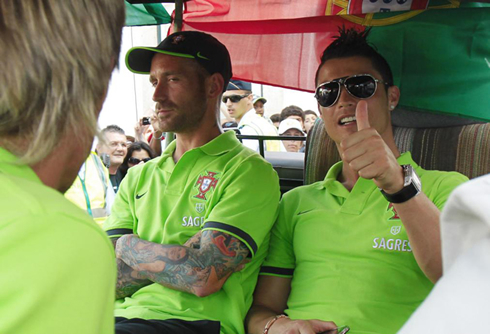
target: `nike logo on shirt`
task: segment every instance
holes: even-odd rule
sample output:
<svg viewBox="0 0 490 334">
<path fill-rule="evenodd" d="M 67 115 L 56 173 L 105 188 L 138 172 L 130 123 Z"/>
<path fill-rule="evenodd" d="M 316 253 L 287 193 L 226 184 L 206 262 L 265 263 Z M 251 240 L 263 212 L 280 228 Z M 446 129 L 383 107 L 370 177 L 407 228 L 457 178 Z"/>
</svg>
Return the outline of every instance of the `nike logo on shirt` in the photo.
<svg viewBox="0 0 490 334">
<path fill-rule="evenodd" d="M 136 194 L 136 199 L 139 199 L 144 196 L 147 192 L 146 192 L 140 195 L 138 194 Z"/>
</svg>

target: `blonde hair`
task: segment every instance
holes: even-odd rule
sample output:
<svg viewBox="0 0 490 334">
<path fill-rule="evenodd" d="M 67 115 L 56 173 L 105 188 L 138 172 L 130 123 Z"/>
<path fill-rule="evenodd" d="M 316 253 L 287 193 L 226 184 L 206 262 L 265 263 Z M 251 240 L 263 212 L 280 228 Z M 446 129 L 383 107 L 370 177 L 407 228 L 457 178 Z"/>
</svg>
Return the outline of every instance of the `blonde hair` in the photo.
<svg viewBox="0 0 490 334">
<path fill-rule="evenodd" d="M 121 0 L 0 0 L 0 63 L 2 67 L 0 74 L 0 145 L 17 155 L 23 163 L 32 164 L 40 161 L 53 151 L 66 131 L 73 133 L 74 140 L 88 133 L 93 136 L 97 130 L 97 112 L 100 108 L 104 98 L 113 68 L 117 63 L 120 50 L 122 28 L 125 20 L 125 3 Z"/>
</svg>

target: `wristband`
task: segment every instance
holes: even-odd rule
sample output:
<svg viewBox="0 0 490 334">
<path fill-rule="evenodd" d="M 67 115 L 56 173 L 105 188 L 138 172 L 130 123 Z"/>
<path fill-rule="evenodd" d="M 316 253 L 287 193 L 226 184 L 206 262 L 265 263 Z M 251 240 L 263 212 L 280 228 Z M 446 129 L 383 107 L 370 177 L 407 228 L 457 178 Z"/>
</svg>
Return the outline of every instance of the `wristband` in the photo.
<svg viewBox="0 0 490 334">
<path fill-rule="evenodd" d="M 160 140 L 164 137 L 164 133 L 163 131 L 159 137 L 155 136 L 155 131 L 153 134 L 155 138 L 155 139 Z"/>
<path fill-rule="evenodd" d="M 268 334 L 269 330 L 276 321 L 281 318 L 289 318 L 289 317 L 283 314 L 279 315 L 277 315 L 273 318 L 269 320 L 266 324 L 264 328 L 263 334 Z"/>
</svg>

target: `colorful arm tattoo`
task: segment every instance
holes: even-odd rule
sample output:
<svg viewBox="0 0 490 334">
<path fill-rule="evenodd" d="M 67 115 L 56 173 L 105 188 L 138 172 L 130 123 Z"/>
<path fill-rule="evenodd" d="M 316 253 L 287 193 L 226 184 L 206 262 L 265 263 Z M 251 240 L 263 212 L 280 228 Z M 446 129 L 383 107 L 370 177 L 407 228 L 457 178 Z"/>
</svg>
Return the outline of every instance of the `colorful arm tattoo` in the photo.
<svg viewBox="0 0 490 334">
<path fill-rule="evenodd" d="M 117 259 L 117 272 L 116 295 L 116 299 L 119 299 L 130 296 L 141 288 L 148 285 L 154 283 L 147 279 L 142 277 L 139 273 L 125 263 L 121 259 Z"/>
<path fill-rule="evenodd" d="M 147 278 L 152 281 L 177 290 L 193 293 L 199 295 L 199 291 L 211 286 L 220 288 L 231 274 L 245 262 L 249 251 L 245 244 L 238 239 L 226 233 L 219 231 L 207 230 L 201 233 L 200 248 L 193 248 L 177 245 L 162 245 L 143 240 L 134 235 L 124 235 L 117 244 L 116 251 L 117 257 L 123 261 L 138 273 L 140 278 Z"/>
</svg>

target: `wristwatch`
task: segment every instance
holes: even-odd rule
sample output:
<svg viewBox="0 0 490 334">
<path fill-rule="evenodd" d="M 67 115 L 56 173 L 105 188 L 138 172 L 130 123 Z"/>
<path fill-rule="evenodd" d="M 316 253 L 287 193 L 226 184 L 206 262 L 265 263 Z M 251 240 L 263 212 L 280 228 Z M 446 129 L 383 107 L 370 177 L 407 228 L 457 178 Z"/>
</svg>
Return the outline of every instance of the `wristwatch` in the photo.
<svg viewBox="0 0 490 334">
<path fill-rule="evenodd" d="M 389 194 L 382 190 L 380 191 L 388 201 L 392 203 L 401 203 L 405 202 L 419 194 L 421 191 L 421 183 L 420 179 L 416 173 L 412 166 L 407 164 L 408 165 L 401 165 L 404 175 L 404 187 L 399 191 L 393 194 Z"/>
</svg>

